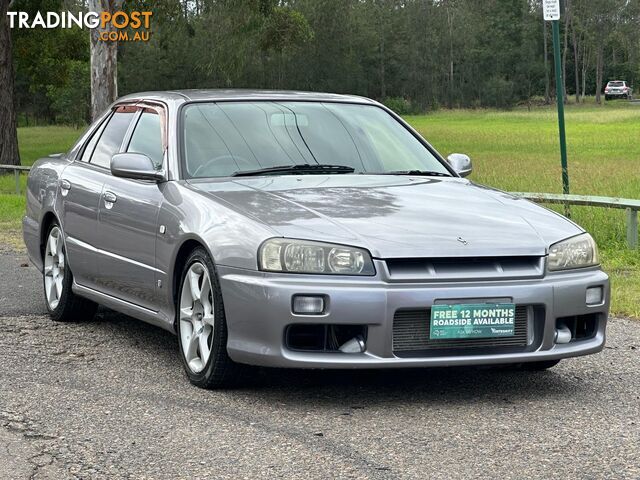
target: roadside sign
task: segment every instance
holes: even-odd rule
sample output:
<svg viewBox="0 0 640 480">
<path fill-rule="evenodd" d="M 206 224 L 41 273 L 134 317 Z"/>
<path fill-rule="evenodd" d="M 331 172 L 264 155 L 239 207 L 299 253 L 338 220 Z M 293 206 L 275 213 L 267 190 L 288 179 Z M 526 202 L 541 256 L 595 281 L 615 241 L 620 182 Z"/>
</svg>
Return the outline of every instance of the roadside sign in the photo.
<svg viewBox="0 0 640 480">
<path fill-rule="evenodd" d="M 561 59 L 559 18 L 560 20 L 560 0 L 542 0 L 544 21 L 552 21 L 552 33 L 555 69 L 556 85 L 556 94 L 558 117 L 559 137 L 562 174 L 563 194 L 570 194 L 568 169 L 564 111 L 564 99 L 565 95 Z M 568 217 L 570 214 L 568 204 L 565 207 L 565 213 Z"/>
<path fill-rule="evenodd" d="M 560 20 L 560 0 L 543 0 L 543 6 L 544 20 L 549 21 Z"/>
</svg>

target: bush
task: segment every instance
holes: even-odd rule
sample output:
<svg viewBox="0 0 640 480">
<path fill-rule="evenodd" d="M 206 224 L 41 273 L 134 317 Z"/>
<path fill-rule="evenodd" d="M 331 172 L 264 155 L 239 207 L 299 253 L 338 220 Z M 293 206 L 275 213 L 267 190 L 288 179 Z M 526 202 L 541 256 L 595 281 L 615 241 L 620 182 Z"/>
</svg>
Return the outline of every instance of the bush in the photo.
<svg viewBox="0 0 640 480">
<path fill-rule="evenodd" d="M 406 99 L 402 97 L 387 97 L 381 101 L 386 107 L 392 110 L 396 113 L 400 115 L 405 115 L 415 113 L 415 110 L 410 100 Z"/>
<path fill-rule="evenodd" d="M 515 87 L 513 82 L 502 77 L 494 76 L 485 83 L 482 90 L 482 104 L 485 106 L 493 107 L 501 109 L 507 109 L 511 108 L 516 104 L 517 100 L 515 93 Z"/>
</svg>

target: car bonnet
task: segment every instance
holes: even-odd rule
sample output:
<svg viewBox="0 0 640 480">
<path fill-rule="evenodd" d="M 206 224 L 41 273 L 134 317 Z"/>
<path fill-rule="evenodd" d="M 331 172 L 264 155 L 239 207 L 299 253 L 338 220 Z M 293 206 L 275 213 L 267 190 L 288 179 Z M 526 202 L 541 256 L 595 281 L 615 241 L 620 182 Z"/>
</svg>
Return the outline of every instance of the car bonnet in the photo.
<svg viewBox="0 0 640 480">
<path fill-rule="evenodd" d="M 555 213 L 508 194 L 476 185 L 464 179 L 450 178 L 374 175 L 285 175 L 214 181 L 198 180 L 189 182 L 196 188 L 223 201 L 231 208 L 267 225 L 284 237 L 306 239 L 354 245 L 366 248 L 377 258 L 508 256 L 543 256 L 551 244 L 581 232 L 579 227 Z"/>
</svg>

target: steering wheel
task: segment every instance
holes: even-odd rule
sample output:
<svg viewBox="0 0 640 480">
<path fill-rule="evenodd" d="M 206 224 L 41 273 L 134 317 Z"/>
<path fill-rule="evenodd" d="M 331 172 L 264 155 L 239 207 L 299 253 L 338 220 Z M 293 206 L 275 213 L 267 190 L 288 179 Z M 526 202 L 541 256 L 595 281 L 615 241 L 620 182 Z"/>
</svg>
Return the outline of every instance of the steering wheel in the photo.
<svg viewBox="0 0 640 480">
<path fill-rule="evenodd" d="M 224 154 L 211 158 L 197 167 L 192 176 L 197 177 L 218 176 L 229 175 L 243 169 L 241 165 L 246 167 L 253 168 L 253 164 L 243 157 L 229 154 Z"/>
</svg>

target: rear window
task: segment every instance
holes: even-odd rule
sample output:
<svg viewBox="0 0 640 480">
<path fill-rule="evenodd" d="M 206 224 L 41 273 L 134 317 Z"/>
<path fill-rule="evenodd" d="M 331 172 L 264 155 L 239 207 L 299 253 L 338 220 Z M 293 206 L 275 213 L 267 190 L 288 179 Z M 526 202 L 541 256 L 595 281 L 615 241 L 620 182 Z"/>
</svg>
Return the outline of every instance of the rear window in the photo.
<svg viewBox="0 0 640 480">
<path fill-rule="evenodd" d="M 620 81 L 613 81 L 608 83 L 608 86 L 613 87 L 622 87 L 624 86 L 624 82 Z"/>
</svg>

